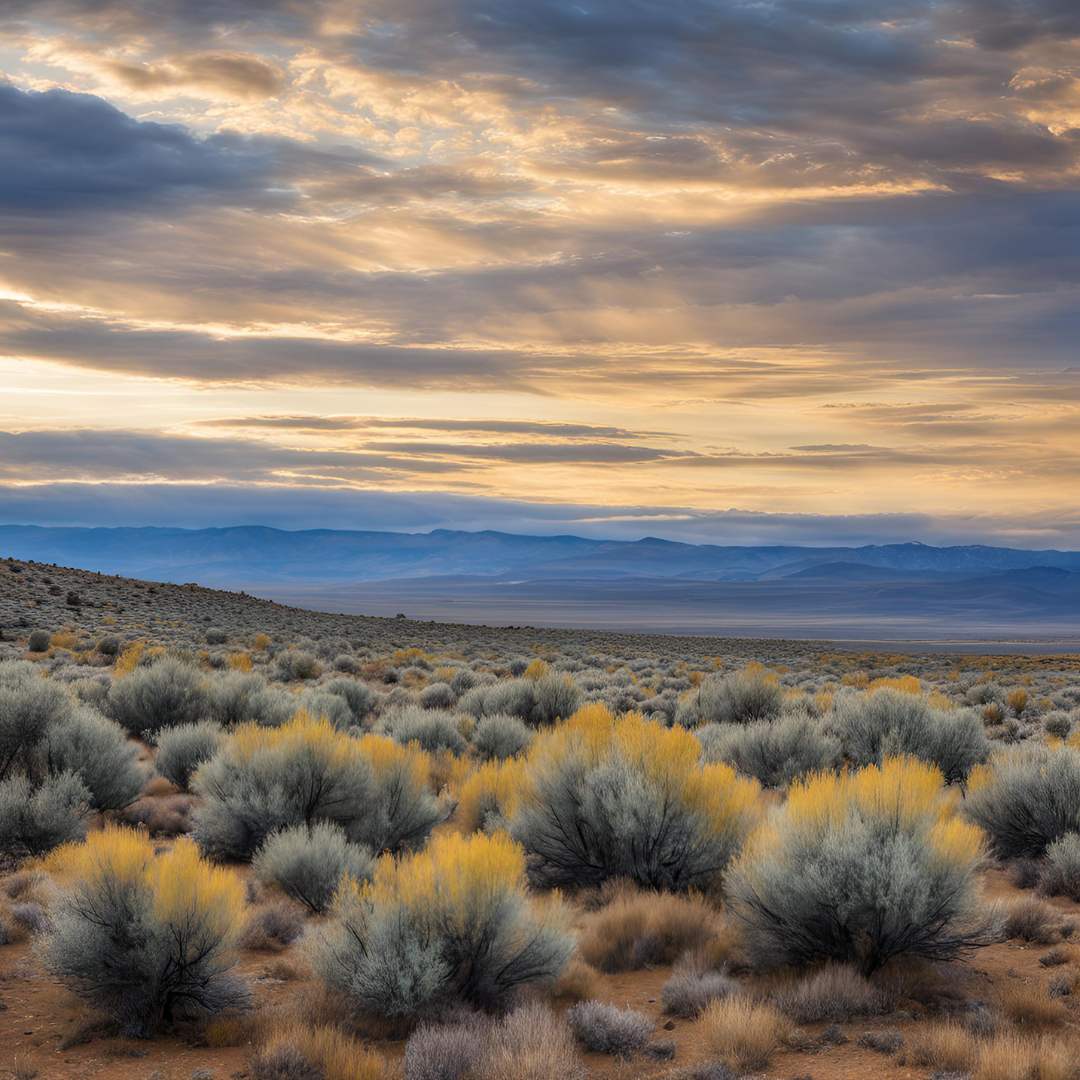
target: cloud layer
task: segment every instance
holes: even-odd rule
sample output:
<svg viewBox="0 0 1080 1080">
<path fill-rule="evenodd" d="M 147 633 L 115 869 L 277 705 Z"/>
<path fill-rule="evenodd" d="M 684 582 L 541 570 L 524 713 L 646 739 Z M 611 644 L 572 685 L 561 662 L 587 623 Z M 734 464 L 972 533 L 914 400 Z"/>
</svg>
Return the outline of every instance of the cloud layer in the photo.
<svg viewBox="0 0 1080 1080">
<path fill-rule="evenodd" d="M 201 484 L 344 500 L 399 490 L 412 499 L 490 498 L 498 506 L 687 507 L 723 541 L 731 506 L 791 522 L 869 520 L 886 529 L 934 529 L 957 518 L 1013 540 L 1020 516 L 1035 535 L 1068 535 L 1080 464 L 1080 255 L 1080 13 L 1068 0 L 783 0 L 740 2 L 441 0 L 171 3 L 106 0 L 6 0 L 0 17 L 0 388 L 0 486 L 45 497 L 90 482 L 152 515 L 164 512 L 132 495 L 138 486 Z"/>
</svg>

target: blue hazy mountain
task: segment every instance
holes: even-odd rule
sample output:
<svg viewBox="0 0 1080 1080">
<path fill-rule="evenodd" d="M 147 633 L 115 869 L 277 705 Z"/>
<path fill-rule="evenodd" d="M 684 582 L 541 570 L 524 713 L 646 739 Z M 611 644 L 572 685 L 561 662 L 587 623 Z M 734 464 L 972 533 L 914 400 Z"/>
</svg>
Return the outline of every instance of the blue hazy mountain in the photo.
<svg viewBox="0 0 1080 1080">
<path fill-rule="evenodd" d="M 569 535 L 541 536 L 443 530 L 421 533 L 327 530 L 290 531 L 253 526 L 191 530 L 172 528 L 74 528 L 4 525 L 0 527 L 0 555 L 156 580 L 193 581 L 208 585 L 247 582 L 342 583 L 455 576 L 553 579 L 681 578 L 700 581 L 744 581 L 806 578 L 857 581 L 908 580 L 914 574 L 975 575 L 1040 567 L 1080 572 L 1080 552 L 1017 549 L 975 545 L 936 547 L 917 543 L 840 547 L 692 545 L 648 537 L 638 541 L 601 541 Z"/>
</svg>

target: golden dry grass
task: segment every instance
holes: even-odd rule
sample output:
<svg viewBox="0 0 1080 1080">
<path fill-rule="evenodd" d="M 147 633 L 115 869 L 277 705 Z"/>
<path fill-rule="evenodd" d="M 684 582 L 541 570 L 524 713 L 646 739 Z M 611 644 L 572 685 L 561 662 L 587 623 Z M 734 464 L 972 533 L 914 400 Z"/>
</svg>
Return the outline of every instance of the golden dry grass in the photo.
<svg viewBox="0 0 1080 1080">
<path fill-rule="evenodd" d="M 773 1054 L 793 1030 L 790 1021 L 772 1005 L 755 1003 L 739 996 L 733 996 L 712 1002 L 703 1012 L 698 1023 L 702 1041 L 712 1056 L 725 1062 L 740 1074 L 765 1069 Z"/>
<path fill-rule="evenodd" d="M 719 943 L 726 944 L 722 920 L 718 911 L 700 895 L 681 896 L 654 892 L 625 892 L 587 920 L 578 945 L 582 955 L 589 964 L 608 973 L 641 969 L 648 966 L 673 964 L 680 956 L 692 951 L 715 961 Z"/>
</svg>

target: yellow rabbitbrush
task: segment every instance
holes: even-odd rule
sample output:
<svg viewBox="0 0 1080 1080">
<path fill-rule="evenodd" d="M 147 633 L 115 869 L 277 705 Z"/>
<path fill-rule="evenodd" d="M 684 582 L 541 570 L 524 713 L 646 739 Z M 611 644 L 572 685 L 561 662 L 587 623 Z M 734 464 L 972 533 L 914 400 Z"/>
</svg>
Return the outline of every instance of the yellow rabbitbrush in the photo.
<svg viewBox="0 0 1080 1080">
<path fill-rule="evenodd" d="M 775 808 L 750 838 L 729 874 L 728 887 L 732 911 L 743 920 L 756 955 L 770 962 L 798 964 L 828 958 L 859 963 L 867 975 L 896 955 L 906 954 L 946 960 L 988 940 L 975 869 L 986 852 L 983 831 L 958 816 L 958 792 L 946 787 L 939 769 L 912 757 L 895 757 L 859 770 L 814 774 L 794 784 L 784 805 Z"/>
<path fill-rule="evenodd" d="M 246 986 L 230 974 L 244 927 L 244 891 L 233 873 L 202 860 L 193 841 L 181 836 L 170 850 L 157 854 L 149 838 L 130 829 L 110 827 L 90 835 L 85 844 L 68 844 L 50 854 L 42 866 L 66 886 L 56 906 L 53 924 L 39 947 L 46 966 L 92 1004 L 118 1019 L 128 1034 L 145 1037 L 183 1011 L 205 1013 L 245 1003 Z"/>
<path fill-rule="evenodd" d="M 436 1003 L 456 1000 L 479 1008 L 503 1004 L 516 987 L 557 978 L 574 952 L 574 939 L 566 930 L 566 918 L 557 893 L 543 900 L 531 900 L 524 885 L 524 852 L 504 832 L 466 837 L 450 832 L 433 838 L 425 850 L 399 858 L 383 857 L 371 882 L 345 881 L 334 901 L 334 919 L 312 946 L 315 970 L 371 1011 L 388 1016 L 414 1015 Z"/>
<path fill-rule="evenodd" d="M 761 816 L 759 785 L 725 764 L 701 764 L 701 745 L 691 733 L 679 727 L 666 728 L 633 712 L 615 718 L 603 705 L 591 704 L 537 738 L 528 754 L 510 830 L 536 858 L 539 871 L 555 884 L 593 885 L 612 877 L 631 877 L 644 886 L 682 889 L 706 887 L 712 883 Z"/>
</svg>

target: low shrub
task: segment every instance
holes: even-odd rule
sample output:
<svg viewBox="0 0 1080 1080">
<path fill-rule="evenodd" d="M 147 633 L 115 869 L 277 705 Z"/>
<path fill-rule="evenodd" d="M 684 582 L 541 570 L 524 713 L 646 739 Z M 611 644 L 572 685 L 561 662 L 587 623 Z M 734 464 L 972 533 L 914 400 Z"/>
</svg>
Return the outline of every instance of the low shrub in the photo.
<svg viewBox="0 0 1080 1080">
<path fill-rule="evenodd" d="M 40 855 L 63 843 L 79 839 L 85 834 L 91 799 L 90 792 L 77 776 L 69 772 L 46 778 L 36 786 L 25 776 L 14 776 L 0 782 L 0 852 L 9 856 Z"/>
<path fill-rule="evenodd" d="M 48 631 L 39 629 L 30 632 L 28 636 L 28 650 L 33 653 L 43 653 L 49 651 L 51 644 L 51 636 Z"/>
<path fill-rule="evenodd" d="M 703 888 L 714 882 L 758 818 L 758 785 L 724 764 L 700 764 L 700 743 L 682 728 L 664 728 L 633 713 L 616 720 L 603 706 L 591 705 L 579 710 L 574 717 L 537 736 L 526 759 L 526 779 L 511 826 L 512 833 L 536 859 L 538 875 L 553 883 L 591 886 L 614 877 L 628 877 L 647 887 L 675 889 Z"/>
<path fill-rule="evenodd" d="M 767 1066 L 772 1056 L 791 1032 L 791 1023 L 773 1005 L 756 1003 L 739 996 L 730 996 L 712 1002 L 702 1014 L 698 1028 L 701 1039 L 709 1053 L 728 1065 L 740 1075 L 761 1070 Z"/>
<path fill-rule="evenodd" d="M 115 680 L 109 691 L 107 705 L 110 715 L 133 735 L 152 735 L 165 728 L 196 723 L 209 715 L 211 696 L 208 682 L 198 669 L 175 658 L 163 657 L 148 666 L 135 668 L 131 673 Z"/>
<path fill-rule="evenodd" d="M 1049 866 L 1041 884 L 1046 892 L 1052 895 L 1065 895 L 1076 901 L 1080 901 L 1080 833 L 1070 832 L 1049 844 L 1046 850 Z"/>
<path fill-rule="evenodd" d="M 574 951 L 574 939 L 564 930 L 564 917 L 557 897 L 542 907 L 531 903 L 524 886 L 524 854 L 505 834 L 462 836 L 450 833 L 434 837 L 425 850 L 396 860 L 380 859 L 373 881 L 363 885 L 348 879 L 334 900 L 332 922 L 316 939 L 312 956 L 317 972 L 368 1010 L 382 1016 L 415 1016 L 453 1000 L 481 1008 L 498 1006 L 519 986 L 556 979 Z"/>
<path fill-rule="evenodd" d="M 1063 920 L 1055 908 L 1045 901 L 1034 896 L 1028 895 L 1003 905 L 1000 924 L 1001 934 L 1008 940 L 1021 940 L 1032 943 L 1048 944 L 1059 938 Z"/>
<path fill-rule="evenodd" d="M 568 1009 L 567 1016 L 571 1031 L 587 1050 L 610 1055 L 622 1059 L 627 1059 L 645 1049 L 655 1026 L 653 1021 L 647 1014 L 628 1008 L 621 1010 L 613 1005 L 594 1000 L 579 1003 Z"/>
<path fill-rule="evenodd" d="M 880 765 L 886 757 L 909 755 L 934 763 L 941 771 L 947 783 L 964 780 L 974 767 L 988 759 L 990 747 L 978 712 L 973 709 L 938 709 L 926 697 L 887 687 L 859 694 L 845 693 L 836 697 L 831 722 L 832 728 L 841 739 L 846 757 L 857 766 Z"/>
<path fill-rule="evenodd" d="M 780 714 L 783 703 L 783 692 L 776 676 L 758 664 L 751 664 L 741 672 L 729 675 L 713 675 L 703 681 L 696 691 L 679 706 L 675 716 L 675 722 L 688 727 L 710 722 L 723 724 L 734 723 L 742 724 L 776 719 Z"/>
<path fill-rule="evenodd" d="M 445 749 L 459 755 L 465 752 L 468 745 L 458 729 L 457 717 L 453 714 L 435 709 L 422 708 L 412 705 L 390 711 L 380 720 L 378 730 L 403 746 L 415 741 L 422 750 L 432 753 Z"/>
<path fill-rule="evenodd" d="M 301 711 L 281 728 L 268 729 L 246 724 L 225 740 L 215 755 L 200 767 L 192 786 L 204 801 L 194 814 L 196 840 L 204 851 L 216 858 L 249 858 L 270 834 L 289 826 L 311 826 L 324 821 L 338 824 L 351 842 L 365 845 L 373 851 L 397 850 L 422 842 L 447 812 L 428 788 L 428 761 L 421 752 L 376 735 L 353 736 Z"/>
<path fill-rule="evenodd" d="M 1039 744 L 1028 744 L 1019 749 L 997 755 L 988 764 L 973 771 L 964 805 L 965 814 L 988 834 L 994 853 L 1003 858 L 1041 856 L 1050 843 L 1075 830 L 1080 819 L 1080 751 L 1066 745 L 1053 749 Z"/>
<path fill-rule="evenodd" d="M 208 713 L 209 718 L 226 728 L 231 728 L 254 721 L 265 722 L 266 713 L 273 711 L 273 706 L 278 696 L 268 689 L 265 682 L 259 675 L 237 671 L 230 671 L 215 677 L 209 688 L 210 699 Z"/>
<path fill-rule="evenodd" d="M 457 700 L 457 695 L 449 684 L 444 682 L 439 682 L 426 687 L 421 693 L 419 699 L 420 706 L 424 709 L 432 709 L 447 710 L 453 708 Z"/>
<path fill-rule="evenodd" d="M 910 955 L 945 960 L 989 939 L 978 891 L 977 866 L 984 853 L 982 832 L 955 815 L 955 800 L 945 791 L 940 770 L 911 758 L 892 758 L 854 772 L 817 774 L 793 785 L 786 800 L 753 835 L 727 877 L 726 886 L 732 910 L 746 928 L 751 953 L 763 963 L 804 963 L 827 958 L 858 964 L 867 976 L 895 955 Z"/>
<path fill-rule="evenodd" d="M 373 876 L 375 864 L 369 848 L 349 842 L 343 829 L 334 823 L 323 821 L 309 826 L 303 825 L 284 828 L 267 839 L 254 857 L 252 866 L 254 877 L 264 882 L 274 882 L 289 896 L 308 906 L 312 911 L 321 912 L 328 907 L 343 878 L 347 876 L 358 882 L 368 880 Z"/>
<path fill-rule="evenodd" d="M 680 1018 L 691 1019 L 699 1015 L 709 1004 L 738 992 L 739 986 L 736 980 L 721 972 L 702 970 L 694 963 L 677 966 L 661 989 L 661 999 L 665 1012 Z"/>
<path fill-rule="evenodd" d="M 190 724 L 175 728 L 167 728 L 159 733 L 156 740 L 157 748 L 154 763 L 158 773 L 183 790 L 187 790 L 192 776 L 202 763 L 211 759 L 217 751 L 225 737 L 222 728 L 214 721 L 203 721 L 196 724 Z"/>
<path fill-rule="evenodd" d="M 532 724 L 540 726 L 550 726 L 563 719 L 569 718 L 576 710 L 581 696 L 569 676 L 554 673 L 547 673 L 534 680 L 535 692 L 535 701 L 530 718 Z"/>
<path fill-rule="evenodd" d="M 583 1080 L 587 1073 L 567 1024 L 557 1019 L 544 1003 L 534 1002 L 520 1006 L 497 1023 L 477 1014 L 456 1023 L 424 1024 L 417 1028 L 405 1046 L 404 1080 Z"/>
<path fill-rule="evenodd" d="M 622 890 L 610 903 L 588 918 L 580 936 L 579 948 L 586 961 L 604 972 L 611 973 L 636 970 L 651 966 L 672 964 L 688 952 L 706 951 L 719 932 L 720 922 L 718 912 L 699 895 L 680 896 L 671 894 Z"/>
<path fill-rule="evenodd" d="M 254 909 L 249 916 L 242 943 L 246 948 L 260 950 L 274 950 L 286 947 L 299 939 L 304 932 L 305 922 L 302 910 L 295 904 L 283 897 L 277 897 Z"/>
<path fill-rule="evenodd" d="M 482 759 L 489 760 L 501 760 L 516 756 L 524 752 L 532 741 L 533 733 L 525 723 L 518 717 L 499 714 L 485 717 L 478 723 L 471 744 Z"/>
<path fill-rule="evenodd" d="M 63 687 L 52 680 L 41 678 L 33 664 L 20 662 L 0 662 L 0 780 L 11 775 L 25 774 L 33 770 L 33 757 L 47 735 L 69 717 L 75 708 L 72 698 Z"/>
<path fill-rule="evenodd" d="M 491 832 L 507 828 L 509 820 L 516 811 L 525 782 L 525 762 L 520 758 L 508 758 L 504 760 L 491 760 L 483 763 L 462 783 L 458 792 L 454 818 L 460 830 L 466 834 L 480 830 Z"/>
<path fill-rule="evenodd" d="M 145 1037 L 184 1013 L 208 1014 L 247 1003 L 246 985 L 231 973 L 243 928 L 241 887 L 230 871 L 215 868 L 200 859 L 196 846 L 185 838 L 178 839 L 170 850 L 157 855 L 149 838 L 127 829 L 108 828 L 90 835 L 85 844 L 63 848 L 51 855 L 45 867 L 70 884 L 54 902 L 51 929 L 41 938 L 40 955 L 48 969 L 94 1006 L 120 1021 L 126 1035 Z"/>
<path fill-rule="evenodd" d="M 463 714 L 478 720 L 488 716 L 503 714 L 515 716 L 526 722 L 530 722 L 536 703 L 536 685 L 534 681 L 522 678 L 514 679 L 504 679 L 494 683 L 480 685 L 467 692 L 459 701 L 458 708 Z"/>
<path fill-rule="evenodd" d="M 353 725 L 361 725 L 378 705 L 382 696 L 365 683 L 355 679 L 337 678 L 326 682 L 320 689 L 323 693 L 335 695 L 343 699 L 348 706 Z"/>
<path fill-rule="evenodd" d="M 836 737 L 824 731 L 820 723 L 803 711 L 789 713 L 775 720 L 736 724 L 706 724 L 694 732 L 702 746 L 703 761 L 728 763 L 742 774 L 756 778 L 765 788 L 785 788 L 798 777 L 810 772 L 833 767 L 840 755 L 840 743 Z"/>
<path fill-rule="evenodd" d="M 278 654 L 277 659 L 278 670 L 281 678 L 286 681 L 307 681 L 318 677 L 322 672 L 322 666 L 317 659 L 305 651 L 294 649 L 287 649 Z"/>
<path fill-rule="evenodd" d="M 336 1026 L 325 1024 L 310 1025 L 299 1019 L 290 1019 L 273 1025 L 264 1044 L 251 1057 L 251 1068 L 255 1080 L 387 1080 L 394 1075 L 384 1058 L 377 1052 L 366 1047 L 356 1038 Z"/>
<path fill-rule="evenodd" d="M 89 806 L 97 811 L 120 810 L 138 798 L 145 784 L 146 774 L 138 761 L 139 747 L 127 739 L 120 726 L 87 707 L 80 705 L 49 730 L 34 756 L 30 774 L 37 779 L 69 772 L 77 776 L 89 791 Z"/>
<path fill-rule="evenodd" d="M 845 1022 L 857 1017 L 876 1015 L 885 1011 L 888 1001 L 886 994 L 851 965 L 829 964 L 801 978 L 793 984 L 775 991 L 771 996 L 771 1001 L 796 1023 Z"/>
</svg>

